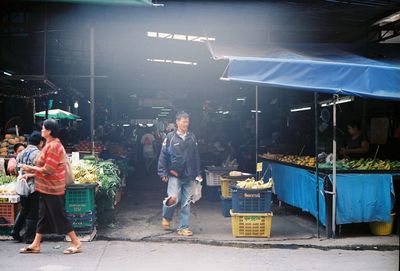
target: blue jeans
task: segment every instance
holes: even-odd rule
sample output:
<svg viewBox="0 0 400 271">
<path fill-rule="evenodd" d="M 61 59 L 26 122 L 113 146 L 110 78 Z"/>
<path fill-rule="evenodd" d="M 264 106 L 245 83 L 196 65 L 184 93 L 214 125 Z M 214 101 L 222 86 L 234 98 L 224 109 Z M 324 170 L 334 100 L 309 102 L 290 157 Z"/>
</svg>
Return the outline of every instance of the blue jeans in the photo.
<svg viewBox="0 0 400 271">
<path fill-rule="evenodd" d="M 168 181 L 168 185 L 167 192 L 168 196 L 163 202 L 163 217 L 168 220 L 171 221 L 173 217 L 174 212 L 178 204 L 180 204 L 180 225 L 178 229 L 189 229 L 190 209 L 191 197 L 192 195 L 194 180 L 185 180 L 179 179 L 175 177 L 170 176 Z M 172 195 L 177 199 L 175 204 L 167 206 L 167 201 Z"/>
</svg>

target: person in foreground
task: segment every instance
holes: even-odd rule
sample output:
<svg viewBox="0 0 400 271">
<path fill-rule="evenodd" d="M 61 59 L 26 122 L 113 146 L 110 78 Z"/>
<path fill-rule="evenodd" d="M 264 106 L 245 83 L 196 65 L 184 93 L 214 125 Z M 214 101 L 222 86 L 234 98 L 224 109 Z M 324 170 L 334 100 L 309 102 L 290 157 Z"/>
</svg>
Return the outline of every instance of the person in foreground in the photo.
<svg viewBox="0 0 400 271">
<path fill-rule="evenodd" d="M 58 125 L 57 120 L 49 119 L 44 121 L 41 134 L 46 140 L 46 144 L 36 162 L 35 166 L 21 165 L 22 169 L 28 173 L 34 173 L 35 179 L 35 190 L 39 195 L 39 213 L 36 234 L 33 242 L 27 247 L 20 249 L 20 253 L 39 253 L 43 234 L 49 234 L 53 233 L 60 234 L 67 234 L 71 239 L 71 243 L 70 247 L 64 250 L 64 254 L 73 254 L 81 252 L 81 243 L 68 220 L 64 209 L 65 201 L 65 161 L 66 157 L 64 148 L 57 136 L 58 130 Z"/>
<path fill-rule="evenodd" d="M 194 235 L 189 228 L 190 210 L 190 205 L 192 198 L 194 183 L 196 179 L 201 181 L 200 168 L 200 162 L 197 143 L 195 135 L 188 131 L 189 123 L 189 115 L 185 112 L 179 112 L 176 117 L 177 130 L 170 132 L 164 140 L 158 162 L 158 173 L 164 183 L 168 183 L 167 192 L 168 196 L 163 202 L 163 212 L 162 227 L 166 230 L 170 230 L 170 223 L 177 205 L 180 204 L 180 224 L 177 233 L 183 236 L 189 236 Z"/>
<path fill-rule="evenodd" d="M 14 240 L 21 241 L 23 240 L 26 244 L 32 243 L 36 232 L 37 219 L 38 215 L 38 207 L 39 199 L 34 187 L 34 174 L 26 174 L 22 171 L 22 178 L 27 184 L 29 188 L 26 194 L 20 195 L 21 210 L 17 214 L 11 234 Z M 20 153 L 18 155 L 16 160 L 18 165 L 22 164 L 35 165 L 35 163 L 40 154 L 40 150 L 43 148 L 45 141 L 40 132 L 34 131 L 30 136 L 28 140 L 29 145 Z M 25 227 L 25 232 L 22 239 L 19 232 Z M 17 165 L 17 171 L 20 171 L 18 167 Z"/>
</svg>

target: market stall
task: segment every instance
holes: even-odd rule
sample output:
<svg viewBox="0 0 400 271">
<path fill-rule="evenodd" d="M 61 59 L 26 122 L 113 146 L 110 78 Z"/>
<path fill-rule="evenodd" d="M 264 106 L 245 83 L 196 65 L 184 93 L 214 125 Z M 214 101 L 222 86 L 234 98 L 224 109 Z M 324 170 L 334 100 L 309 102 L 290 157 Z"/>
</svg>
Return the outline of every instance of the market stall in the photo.
<svg viewBox="0 0 400 271">
<path fill-rule="evenodd" d="M 115 205 L 119 202 L 121 196 L 122 176 L 120 169 L 123 165 L 119 162 L 120 167 L 113 160 L 104 160 L 98 159 L 93 156 L 86 156 L 77 162 L 73 162 L 72 167 L 76 186 L 77 185 L 88 185 L 90 186 L 94 184 L 98 185 L 96 192 L 96 200 L 97 212 L 101 214 L 104 210 L 113 209 Z"/>
<path fill-rule="evenodd" d="M 90 241 L 95 237 L 97 229 L 97 222 L 100 220 L 109 220 L 103 216 L 110 216 L 110 212 L 114 210 L 120 201 L 122 196 L 122 180 L 125 176 L 128 167 L 124 161 L 101 160 L 93 156 L 86 156 L 81 159 L 75 156 L 75 159 L 72 158 L 72 169 L 74 177 L 74 184 L 66 186 L 66 195 L 65 209 L 67 213 L 67 217 L 70 221 L 75 231 L 81 236 L 82 240 Z M 16 182 L 17 178 L 14 176 L 7 176 L 0 173 L 0 236 L 8 236 L 14 224 L 15 216 L 18 214 L 20 197 L 16 192 Z"/>
<path fill-rule="evenodd" d="M 316 136 L 316 151 L 318 145 L 317 120 L 318 105 L 316 93 L 320 92 L 333 94 L 333 99 L 326 104 L 333 107 L 333 164 L 331 177 L 332 181 L 332 188 L 329 192 L 332 196 L 332 221 L 331 226 L 332 236 L 335 236 L 336 224 L 339 217 L 336 213 L 339 208 L 336 203 L 339 198 L 337 186 L 336 153 L 336 105 L 338 101 L 339 95 L 346 95 L 379 99 L 400 100 L 400 72 L 398 56 L 395 46 L 385 45 L 370 46 L 366 48 L 358 48 L 346 46 L 324 46 L 319 45 L 283 46 L 265 46 L 265 44 L 228 47 L 215 44 L 209 44 L 210 51 L 215 59 L 228 59 L 229 63 L 222 76 L 222 80 L 250 83 L 256 85 L 256 134 L 257 134 L 258 110 L 258 85 L 280 87 L 304 91 L 315 92 L 314 99 L 315 123 L 314 128 Z M 315 180 L 314 196 L 317 203 L 317 225 L 319 225 L 319 209 L 320 202 L 319 197 L 320 185 L 318 163 L 315 167 Z M 379 52 L 386 57 L 384 61 L 378 60 L 368 57 Z M 258 146 L 258 134 L 256 136 L 256 146 Z M 390 198 L 390 192 L 385 196 Z"/>
<path fill-rule="evenodd" d="M 384 170 L 360 170 L 348 169 L 338 170 L 337 175 L 337 195 L 336 224 L 340 225 L 344 224 L 355 223 L 379 221 L 385 221 L 389 223 L 391 219 L 391 213 L 394 202 L 393 175 L 394 176 L 400 173 L 398 166 L 392 169 Z M 264 171 L 268 171 L 274 180 L 275 193 L 279 199 L 291 205 L 310 213 L 318 219 L 317 205 L 314 193 L 316 185 L 315 182 L 315 168 L 305 165 L 272 159 L 262 158 L 264 162 Z M 319 217 L 319 221 L 324 225 L 329 227 L 332 222 L 328 214 L 331 214 L 331 207 L 329 206 L 325 191 L 331 189 L 332 174 L 330 169 L 319 169 L 319 200 L 320 204 Z M 400 162 L 393 162 L 397 166 Z"/>
<path fill-rule="evenodd" d="M 16 215 L 20 208 L 20 197 L 16 193 L 15 189 L 15 185 L 16 177 L 14 176 L 6 176 L 0 172 L 0 236 L 9 236 L 11 232 L 11 228 L 14 223 Z"/>
</svg>

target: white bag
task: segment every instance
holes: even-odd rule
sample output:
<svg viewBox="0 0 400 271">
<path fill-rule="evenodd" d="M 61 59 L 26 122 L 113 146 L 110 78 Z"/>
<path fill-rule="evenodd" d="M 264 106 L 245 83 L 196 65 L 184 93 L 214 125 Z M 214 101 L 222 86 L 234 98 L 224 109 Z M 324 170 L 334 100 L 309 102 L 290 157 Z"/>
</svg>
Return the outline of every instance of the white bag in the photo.
<svg viewBox="0 0 400 271">
<path fill-rule="evenodd" d="M 19 175 L 15 184 L 15 190 L 18 195 L 23 196 L 29 196 L 30 190 L 30 188 L 26 180 L 22 179 Z"/>
<path fill-rule="evenodd" d="M 197 180 L 194 181 L 192 196 L 192 200 L 191 198 L 192 203 L 194 203 L 201 199 L 202 195 L 202 188 L 201 181 Z"/>
</svg>

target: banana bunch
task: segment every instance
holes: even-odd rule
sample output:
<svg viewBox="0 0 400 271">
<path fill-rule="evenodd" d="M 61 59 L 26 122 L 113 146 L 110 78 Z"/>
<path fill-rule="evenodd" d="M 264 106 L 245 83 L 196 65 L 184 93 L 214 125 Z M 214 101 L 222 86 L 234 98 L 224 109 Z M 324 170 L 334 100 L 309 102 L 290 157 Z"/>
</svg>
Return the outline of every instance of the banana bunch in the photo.
<svg viewBox="0 0 400 271">
<path fill-rule="evenodd" d="M 249 178 L 243 181 L 241 181 L 237 182 L 237 187 L 243 189 L 268 189 L 272 188 L 273 184 L 273 181 L 271 177 L 267 183 L 264 183 L 262 179 L 257 181 L 256 181 L 254 177 L 253 178 Z"/>
<path fill-rule="evenodd" d="M 84 184 L 96 183 L 98 181 L 98 177 L 96 172 L 97 170 L 95 166 L 87 164 L 83 164 L 85 165 L 81 165 L 74 167 L 73 166 L 73 171 L 75 182 L 81 183 Z"/>
<path fill-rule="evenodd" d="M 242 172 L 238 171 L 230 171 L 229 174 L 229 176 L 242 176 Z"/>
<path fill-rule="evenodd" d="M 0 194 L 9 195 L 16 195 L 15 186 L 13 185 L 9 185 L 10 184 L 6 185 L 0 185 Z"/>
<path fill-rule="evenodd" d="M 381 160 L 377 159 L 376 160 L 370 159 L 360 159 L 358 160 L 348 161 L 346 164 L 349 168 L 357 170 L 399 170 L 400 168 L 400 162 L 398 161 Z"/>
</svg>

